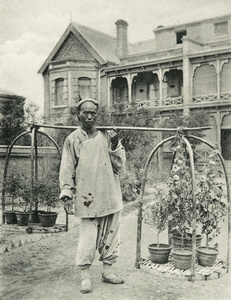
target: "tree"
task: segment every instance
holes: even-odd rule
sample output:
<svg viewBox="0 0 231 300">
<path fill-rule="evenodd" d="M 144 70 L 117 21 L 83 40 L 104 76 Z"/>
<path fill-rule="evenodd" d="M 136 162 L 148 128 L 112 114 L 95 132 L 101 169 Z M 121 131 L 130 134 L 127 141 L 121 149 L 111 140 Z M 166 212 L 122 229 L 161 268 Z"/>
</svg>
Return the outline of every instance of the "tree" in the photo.
<svg viewBox="0 0 231 300">
<path fill-rule="evenodd" d="M 15 138 L 21 133 L 24 131 L 23 123 L 25 118 L 24 117 L 24 111 L 22 103 L 22 101 L 18 99 L 13 99 L 15 100 L 9 100 L 5 102 L 4 103 L 1 112 L 3 117 L 0 121 L 1 129 L 0 143 L 6 145 L 10 144 L 13 140 Z"/>
</svg>

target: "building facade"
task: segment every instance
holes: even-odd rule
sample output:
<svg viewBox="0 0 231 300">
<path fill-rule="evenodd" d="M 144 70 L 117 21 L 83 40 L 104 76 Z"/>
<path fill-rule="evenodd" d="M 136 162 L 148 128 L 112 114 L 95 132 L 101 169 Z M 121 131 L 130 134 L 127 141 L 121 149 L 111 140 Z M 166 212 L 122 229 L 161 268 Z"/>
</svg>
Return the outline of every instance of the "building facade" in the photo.
<svg viewBox="0 0 231 300">
<path fill-rule="evenodd" d="M 127 37 L 128 23 L 122 19 L 115 22 L 117 34 L 113 37 L 95 30 L 75 23 L 71 23 L 39 71 L 44 79 L 44 110 L 46 122 L 52 124 L 65 124 L 70 114 L 70 108 L 76 104 L 81 98 L 89 97 L 97 99 L 101 105 L 111 109 L 114 103 L 125 102 L 128 106 L 132 104 L 138 107 L 147 107 L 158 110 L 161 118 L 165 120 L 177 111 L 181 112 L 203 108 L 209 114 L 212 128 L 206 132 L 207 138 L 212 144 L 218 144 L 225 160 L 231 161 L 231 14 L 218 17 L 169 27 L 159 26 L 155 29 L 153 39 L 132 44 L 128 42 Z"/>
</svg>

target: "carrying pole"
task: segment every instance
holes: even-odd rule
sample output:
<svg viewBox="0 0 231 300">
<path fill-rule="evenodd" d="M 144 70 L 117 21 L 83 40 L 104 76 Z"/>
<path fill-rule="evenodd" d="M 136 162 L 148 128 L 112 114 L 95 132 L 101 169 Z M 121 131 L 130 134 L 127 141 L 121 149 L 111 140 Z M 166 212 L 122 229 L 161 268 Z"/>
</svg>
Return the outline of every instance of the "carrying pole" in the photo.
<svg viewBox="0 0 231 300">
<path fill-rule="evenodd" d="M 121 130 L 141 131 L 158 131 L 169 132 L 188 131 L 199 131 L 211 129 L 213 128 L 211 126 L 203 127 L 197 127 L 189 128 L 185 127 L 171 128 L 162 128 L 144 127 L 140 127 L 120 126 L 116 126 L 110 125 L 112 126 L 96 126 L 96 129 L 101 130 L 114 130 L 112 129 Z M 74 130 L 78 128 L 77 126 L 68 126 L 58 125 L 40 124 L 34 124 L 34 126 L 44 128 L 64 129 L 72 129 Z"/>
</svg>

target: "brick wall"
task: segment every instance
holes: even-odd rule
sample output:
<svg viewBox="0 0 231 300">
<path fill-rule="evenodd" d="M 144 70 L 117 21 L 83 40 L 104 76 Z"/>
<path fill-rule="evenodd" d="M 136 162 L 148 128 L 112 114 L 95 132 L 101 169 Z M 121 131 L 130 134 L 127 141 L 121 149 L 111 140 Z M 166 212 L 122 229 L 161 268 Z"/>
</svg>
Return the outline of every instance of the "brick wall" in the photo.
<svg viewBox="0 0 231 300">
<path fill-rule="evenodd" d="M 12 171 L 16 171 L 24 174 L 28 177 L 30 178 L 31 162 L 31 151 L 30 146 L 14 146 L 11 153 L 8 166 L 7 173 L 8 175 Z M 59 157 L 57 153 L 57 151 L 55 147 L 38 147 L 38 166 L 39 174 L 41 174 L 51 160 L 50 158 L 53 157 L 56 161 L 56 158 L 59 162 Z M 0 190 L 2 187 L 2 183 L 6 160 L 7 151 L 8 147 L 4 145 L 0 145 Z"/>
</svg>

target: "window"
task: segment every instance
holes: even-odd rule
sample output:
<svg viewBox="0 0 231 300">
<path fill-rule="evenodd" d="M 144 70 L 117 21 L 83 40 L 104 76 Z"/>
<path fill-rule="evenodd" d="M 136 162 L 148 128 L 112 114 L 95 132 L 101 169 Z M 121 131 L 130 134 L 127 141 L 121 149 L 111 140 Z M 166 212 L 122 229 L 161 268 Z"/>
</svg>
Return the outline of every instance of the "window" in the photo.
<svg viewBox="0 0 231 300">
<path fill-rule="evenodd" d="M 182 44 L 182 40 L 183 36 L 186 36 L 187 35 L 187 31 L 185 30 L 177 32 L 176 33 L 176 44 Z"/>
<path fill-rule="evenodd" d="M 228 23 L 226 20 L 225 22 L 221 22 L 214 24 L 214 36 L 222 36 L 227 34 L 228 32 Z"/>
<path fill-rule="evenodd" d="M 91 97 L 91 79 L 86 77 L 83 77 L 78 79 L 78 86 L 80 98 L 83 99 L 89 97 Z"/>
<path fill-rule="evenodd" d="M 64 80 L 63 78 L 59 78 L 55 80 L 55 106 L 65 105 L 64 104 Z"/>
</svg>

